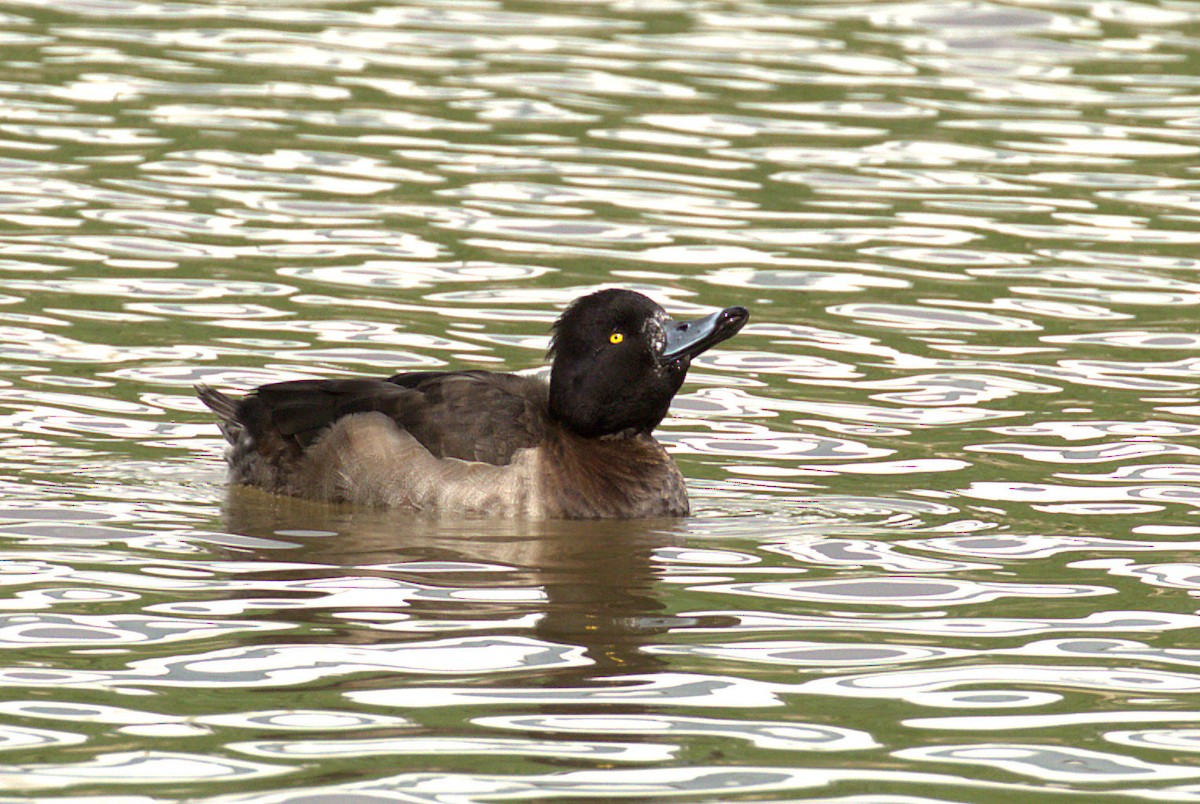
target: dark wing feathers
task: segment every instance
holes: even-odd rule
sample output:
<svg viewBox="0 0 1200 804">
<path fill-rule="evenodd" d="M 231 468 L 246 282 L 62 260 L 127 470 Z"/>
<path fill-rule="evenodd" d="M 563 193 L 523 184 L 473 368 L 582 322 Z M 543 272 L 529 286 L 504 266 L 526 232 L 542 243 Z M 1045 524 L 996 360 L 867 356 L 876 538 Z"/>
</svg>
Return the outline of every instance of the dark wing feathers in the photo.
<svg viewBox="0 0 1200 804">
<path fill-rule="evenodd" d="M 274 459 L 298 456 L 337 420 L 351 414 L 374 411 L 386 414 L 437 457 L 451 457 L 500 465 L 510 463 L 516 451 L 537 445 L 545 430 L 546 385 L 536 380 L 516 375 L 471 371 L 467 372 L 422 372 L 398 375 L 389 379 L 300 380 L 265 385 L 238 401 L 210 389 L 197 389 L 200 398 L 222 418 L 222 429 L 232 444 L 242 430 L 251 437 L 260 451 Z"/>
<path fill-rule="evenodd" d="M 422 404 L 414 406 L 398 422 L 436 457 L 452 457 L 501 465 L 509 463 L 516 451 L 537 445 L 545 432 L 547 387 L 541 381 L 523 376 L 476 371 L 439 373 L 427 372 L 401 375 L 391 378 L 389 382 L 412 390 L 421 396 Z"/>
<path fill-rule="evenodd" d="M 355 413 L 374 411 L 390 413 L 392 408 L 405 402 L 404 396 L 412 396 L 382 380 L 366 379 L 346 380 L 306 380 L 277 383 L 262 386 L 242 401 L 239 417 L 264 416 L 263 425 L 274 428 L 279 434 L 292 439 L 301 447 L 307 447 L 327 428 L 339 418 Z"/>
</svg>

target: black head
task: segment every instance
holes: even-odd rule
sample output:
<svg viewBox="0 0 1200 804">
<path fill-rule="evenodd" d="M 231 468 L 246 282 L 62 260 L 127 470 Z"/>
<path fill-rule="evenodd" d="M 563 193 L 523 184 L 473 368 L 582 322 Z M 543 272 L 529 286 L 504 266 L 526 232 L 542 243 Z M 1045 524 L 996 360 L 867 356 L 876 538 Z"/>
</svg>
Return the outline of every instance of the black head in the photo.
<svg viewBox="0 0 1200 804">
<path fill-rule="evenodd" d="M 692 358 L 738 332 L 750 316 L 744 307 L 732 307 L 693 322 L 674 322 L 658 304 L 638 292 L 610 288 L 590 294 L 573 302 L 554 325 L 550 354 L 553 360 L 549 404 L 550 416 L 578 434 L 588 437 L 650 431 L 664 419 L 671 401 L 682 384 Z"/>
</svg>

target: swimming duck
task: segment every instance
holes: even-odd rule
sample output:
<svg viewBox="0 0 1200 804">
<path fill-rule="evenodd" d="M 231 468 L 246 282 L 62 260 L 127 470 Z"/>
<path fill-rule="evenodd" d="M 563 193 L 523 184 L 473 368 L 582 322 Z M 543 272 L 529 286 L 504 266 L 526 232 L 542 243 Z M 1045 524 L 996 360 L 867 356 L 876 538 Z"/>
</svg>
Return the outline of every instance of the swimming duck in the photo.
<svg viewBox="0 0 1200 804">
<path fill-rule="evenodd" d="M 624 289 L 606 289 L 578 298 L 560 315 L 552 330 L 550 383 L 535 377 L 475 370 L 403 373 L 384 379 L 296 380 L 263 385 L 238 400 L 205 385 L 195 388 L 200 399 L 218 415 L 228 447 L 230 481 L 275 493 L 321 501 L 455 513 L 556 518 L 638 518 L 685 515 L 690 511 L 684 480 L 676 464 L 650 433 L 663 419 L 694 357 L 737 333 L 750 317 L 745 307 L 731 307 L 692 322 L 675 322 L 649 297 Z"/>
</svg>

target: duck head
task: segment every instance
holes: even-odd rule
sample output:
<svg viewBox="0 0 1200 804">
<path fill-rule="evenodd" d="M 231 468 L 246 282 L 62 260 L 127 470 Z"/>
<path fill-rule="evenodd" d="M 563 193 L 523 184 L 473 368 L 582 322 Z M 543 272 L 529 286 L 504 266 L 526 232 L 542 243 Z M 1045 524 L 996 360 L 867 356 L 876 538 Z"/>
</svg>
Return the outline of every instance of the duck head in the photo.
<svg viewBox="0 0 1200 804">
<path fill-rule="evenodd" d="M 593 437 L 650 432 L 664 419 L 672 399 L 684 381 L 691 359 L 737 333 L 750 317 L 744 307 L 730 307 L 695 321 L 676 322 L 656 303 L 640 293 L 621 289 L 606 289 L 584 296 L 573 302 L 554 324 L 550 352 L 552 363 L 549 400 L 549 415 L 580 436 Z"/>
</svg>

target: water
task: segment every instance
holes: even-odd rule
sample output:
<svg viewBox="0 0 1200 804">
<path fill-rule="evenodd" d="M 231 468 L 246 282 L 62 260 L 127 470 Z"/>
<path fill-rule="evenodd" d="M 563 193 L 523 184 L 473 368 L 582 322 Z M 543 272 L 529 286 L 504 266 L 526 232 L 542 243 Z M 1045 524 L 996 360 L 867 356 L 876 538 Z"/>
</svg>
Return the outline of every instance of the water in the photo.
<svg viewBox="0 0 1200 804">
<path fill-rule="evenodd" d="M 1068 3 L 442 2 L 144 3 L 121 0 L 9 0 L 0 9 L 0 576 L 0 798 L 123 801 L 393 801 L 669 800 L 974 801 L 1200 798 L 1200 617 L 1197 306 L 1200 302 L 1200 11 L 1194 3 Z M 682 317 L 742 303 L 754 317 L 739 337 L 699 359 L 661 434 L 689 478 L 695 516 L 679 521 L 597 523 L 440 520 L 317 506 L 224 489 L 220 436 L 189 389 L 196 381 L 239 390 L 272 380 L 449 367 L 531 369 L 542 364 L 548 326 L 567 301 L 606 283 L 641 289 Z"/>
</svg>

